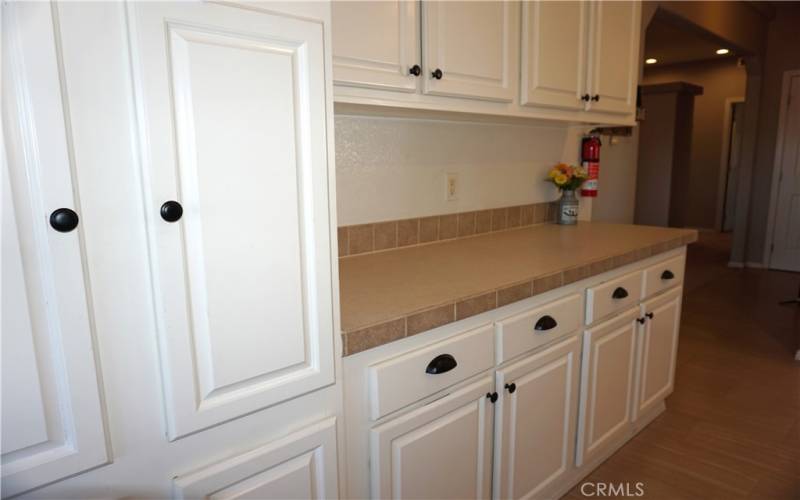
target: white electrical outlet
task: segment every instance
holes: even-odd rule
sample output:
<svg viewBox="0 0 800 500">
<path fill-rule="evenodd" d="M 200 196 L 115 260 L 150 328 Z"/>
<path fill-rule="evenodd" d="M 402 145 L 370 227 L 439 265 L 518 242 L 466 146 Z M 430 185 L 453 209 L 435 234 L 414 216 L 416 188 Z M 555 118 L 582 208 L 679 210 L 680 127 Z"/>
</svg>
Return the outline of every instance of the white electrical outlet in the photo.
<svg viewBox="0 0 800 500">
<path fill-rule="evenodd" d="M 452 201 L 457 200 L 458 186 L 457 177 L 458 179 L 457 173 L 446 173 L 445 193 L 445 197 L 446 201 Z"/>
</svg>

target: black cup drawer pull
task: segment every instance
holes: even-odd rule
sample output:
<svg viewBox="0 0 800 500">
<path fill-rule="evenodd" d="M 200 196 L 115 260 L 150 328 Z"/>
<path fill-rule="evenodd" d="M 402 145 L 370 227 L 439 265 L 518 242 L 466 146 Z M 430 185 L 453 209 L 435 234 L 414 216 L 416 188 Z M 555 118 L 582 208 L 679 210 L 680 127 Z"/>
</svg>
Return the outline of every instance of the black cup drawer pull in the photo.
<svg viewBox="0 0 800 500">
<path fill-rule="evenodd" d="M 612 294 L 612 298 L 617 299 L 623 299 L 629 296 L 628 292 L 625 288 L 621 287 L 617 287 L 613 292 Z"/>
<path fill-rule="evenodd" d="M 437 356 L 432 360 L 431 360 L 426 369 L 426 373 L 434 375 L 445 373 L 453 369 L 457 366 L 457 362 L 453 356 L 449 354 L 442 354 Z"/>
<path fill-rule="evenodd" d="M 675 277 L 674 273 L 669 270 L 665 270 L 661 275 L 661 279 L 664 280 L 671 280 L 675 278 Z"/>
<path fill-rule="evenodd" d="M 557 323 L 555 319 L 549 315 L 545 315 L 536 322 L 535 327 L 535 331 L 545 331 L 550 330 L 556 327 Z"/>
</svg>

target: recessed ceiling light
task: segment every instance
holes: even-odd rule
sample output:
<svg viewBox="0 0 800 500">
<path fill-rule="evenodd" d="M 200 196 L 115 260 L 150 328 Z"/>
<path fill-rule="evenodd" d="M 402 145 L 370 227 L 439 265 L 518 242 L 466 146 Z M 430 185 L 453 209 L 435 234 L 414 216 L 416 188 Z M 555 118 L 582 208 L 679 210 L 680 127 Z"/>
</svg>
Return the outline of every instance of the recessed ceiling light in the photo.
<svg viewBox="0 0 800 500">
<path fill-rule="evenodd" d="M 729 50 L 724 48 L 722 48 L 716 50 L 716 54 L 720 55 L 724 55 L 729 53 Z"/>
<path fill-rule="evenodd" d="M 653 58 L 649 58 L 645 60 L 646 65 L 647 64 L 653 64 L 657 63 L 657 59 Z"/>
</svg>

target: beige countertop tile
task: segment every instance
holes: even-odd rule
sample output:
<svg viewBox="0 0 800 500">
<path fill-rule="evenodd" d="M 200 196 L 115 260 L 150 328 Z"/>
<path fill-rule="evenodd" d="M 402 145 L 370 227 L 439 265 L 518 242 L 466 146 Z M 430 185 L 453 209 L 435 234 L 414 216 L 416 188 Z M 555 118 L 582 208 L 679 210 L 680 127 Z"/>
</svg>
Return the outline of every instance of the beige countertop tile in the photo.
<svg viewBox="0 0 800 500">
<path fill-rule="evenodd" d="M 491 292 L 497 293 L 501 305 L 621 266 L 695 241 L 698 235 L 695 230 L 583 222 L 575 226 L 547 224 L 413 247 L 339 259 L 342 331 L 346 337 L 352 335 L 345 343 L 345 354 L 351 354 L 405 336 L 399 329 L 399 319 L 415 315 L 412 334 L 422 331 L 421 318 L 432 317 L 432 327 L 445 324 L 447 304 L 456 304 L 454 320 L 497 307 L 497 297 L 492 298 Z M 392 321 L 392 335 L 383 334 L 372 340 L 372 330 L 383 331 L 388 321 Z M 434 308 L 440 309 L 429 314 L 416 314 Z"/>
</svg>

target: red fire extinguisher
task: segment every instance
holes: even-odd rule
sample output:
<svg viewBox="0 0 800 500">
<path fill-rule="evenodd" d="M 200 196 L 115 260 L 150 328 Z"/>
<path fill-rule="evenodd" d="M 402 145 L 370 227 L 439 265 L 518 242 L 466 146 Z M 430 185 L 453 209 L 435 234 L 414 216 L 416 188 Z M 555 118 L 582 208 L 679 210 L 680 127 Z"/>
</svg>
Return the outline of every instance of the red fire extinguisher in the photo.
<svg viewBox="0 0 800 500">
<path fill-rule="evenodd" d="M 584 183 L 581 190 L 581 196 L 588 197 L 596 197 L 598 190 L 599 166 L 600 152 L 601 142 L 599 137 L 595 135 L 582 137 L 581 155 L 582 165 L 588 174 L 588 178 Z"/>
</svg>

